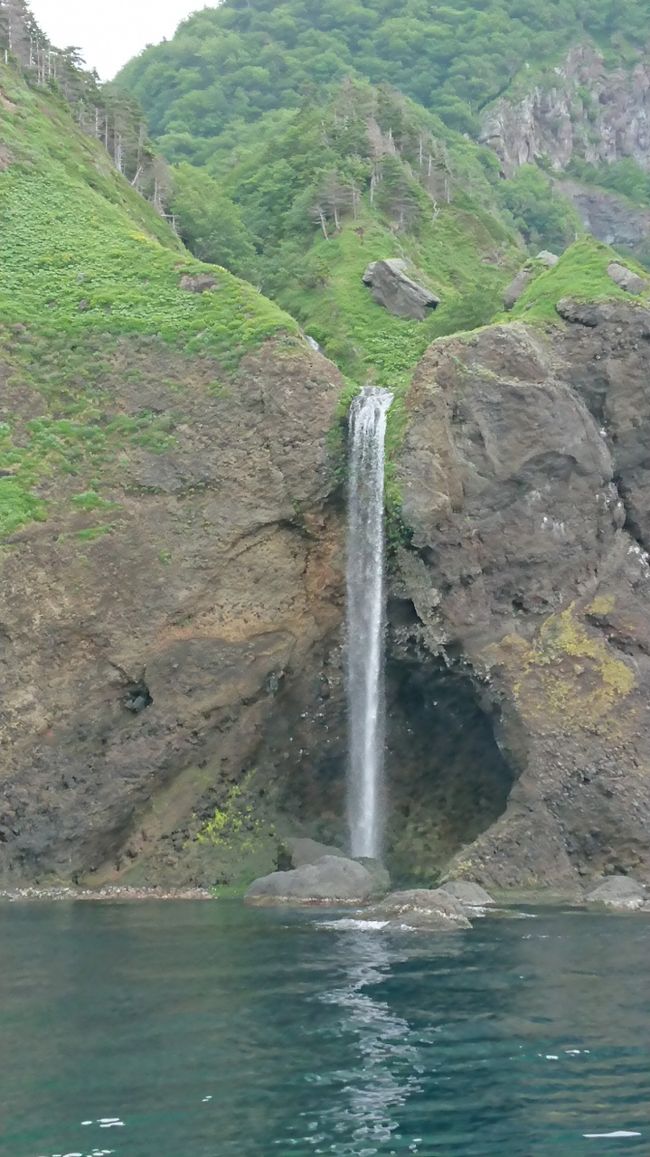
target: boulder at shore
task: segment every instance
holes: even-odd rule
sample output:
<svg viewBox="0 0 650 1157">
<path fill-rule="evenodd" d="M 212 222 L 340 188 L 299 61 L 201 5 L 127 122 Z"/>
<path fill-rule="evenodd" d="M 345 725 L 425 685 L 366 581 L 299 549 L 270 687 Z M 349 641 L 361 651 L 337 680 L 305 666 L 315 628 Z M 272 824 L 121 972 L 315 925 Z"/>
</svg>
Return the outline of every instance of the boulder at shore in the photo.
<svg viewBox="0 0 650 1157">
<path fill-rule="evenodd" d="M 305 904 L 314 903 L 349 904 L 364 903 L 378 895 L 375 876 L 358 862 L 338 855 L 325 855 L 316 864 L 306 864 L 294 870 L 276 872 L 258 879 L 252 883 L 245 895 L 245 901 L 250 904 Z"/>
<path fill-rule="evenodd" d="M 307 837 L 288 837 L 282 841 L 278 853 L 278 869 L 283 870 L 296 869 L 308 864 L 314 864 L 326 856 L 330 856 L 346 858 L 345 853 L 335 846 L 326 845 Z"/>
<path fill-rule="evenodd" d="M 484 907 L 494 905 L 495 901 L 485 889 L 475 882 L 461 879 L 453 880 L 453 879 L 443 883 L 438 890 L 451 896 L 467 907 Z"/>
<path fill-rule="evenodd" d="M 620 910 L 635 910 L 642 907 L 646 899 L 646 887 L 631 877 L 614 875 L 597 882 L 586 894 L 585 898 L 588 904 L 596 904 Z"/>
</svg>

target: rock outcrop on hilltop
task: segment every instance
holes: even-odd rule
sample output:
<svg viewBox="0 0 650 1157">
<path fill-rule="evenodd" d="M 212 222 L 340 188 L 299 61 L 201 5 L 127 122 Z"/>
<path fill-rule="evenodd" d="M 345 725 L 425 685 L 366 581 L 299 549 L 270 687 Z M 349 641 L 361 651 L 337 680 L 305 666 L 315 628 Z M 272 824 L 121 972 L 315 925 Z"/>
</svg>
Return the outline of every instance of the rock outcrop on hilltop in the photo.
<svg viewBox="0 0 650 1157">
<path fill-rule="evenodd" d="M 459 667 L 472 679 L 481 708 L 492 718 L 495 738 L 513 777 L 503 814 L 457 855 L 450 870 L 488 885 L 573 884 L 581 877 L 614 871 L 650 875 L 650 570 L 646 551 L 650 543 L 650 470 L 647 459 L 650 413 L 647 364 L 650 345 L 650 310 L 616 303 L 590 306 L 590 316 L 564 302 L 565 329 L 548 332 L 514 323 L 435 343 L 422 362 L 408 397 L 409 426 L 399 463 L 405 518 L 414 533 L 409 547 L 402 550 L 396 592 L 413 603 L 413 623 L 403 645 L 404 661 L 444 655 L 450 672 Z M 466 791 L 472 796 L 472 772 L 467 768 Z"/>
</svg>

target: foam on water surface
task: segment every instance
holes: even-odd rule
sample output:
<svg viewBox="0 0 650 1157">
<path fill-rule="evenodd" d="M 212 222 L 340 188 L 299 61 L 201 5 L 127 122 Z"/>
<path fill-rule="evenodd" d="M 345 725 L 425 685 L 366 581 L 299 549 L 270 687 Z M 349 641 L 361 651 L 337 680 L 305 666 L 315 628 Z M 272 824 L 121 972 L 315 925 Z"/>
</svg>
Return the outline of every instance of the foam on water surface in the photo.
<svg viewBox="0 0 650 1157">
<path fill-rule="evenodd" d="M 387 927 L 389 921 L 359 919 L 351 918 L 340 918 L 342 919 L 327 921 L 321 921 L 317 922 L 317 927 L 321 928 L 337 930 L 347 930 L 374 931 L 381 930 Z"/>
<path fill-rule="evenodd" d="M 611 1139 L 620 1139 L 637 1137 L 641 1137 L 642 1133 L 637 1131 L 617 1130 L 616 1131 L 597 1133 L 584 1133 L 582 1137 L 589 1139 L 602 1139 L 606 1138 Z"/>
</svg>

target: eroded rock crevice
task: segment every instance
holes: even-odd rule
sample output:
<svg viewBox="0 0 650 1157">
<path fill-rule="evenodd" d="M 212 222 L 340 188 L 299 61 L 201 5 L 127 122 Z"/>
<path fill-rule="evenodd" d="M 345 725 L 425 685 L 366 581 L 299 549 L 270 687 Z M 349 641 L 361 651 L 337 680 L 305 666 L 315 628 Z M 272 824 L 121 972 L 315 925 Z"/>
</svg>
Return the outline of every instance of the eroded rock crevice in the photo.
<svg viewBox="0 0 650 1157">
<path fill-rule="evenodd" d="M 503 728 L 499 708 L 487 684 L 454 648 L 430 650 L 414 602 L 398 592 L 389 597 L 386 676 L 386 858 L 393 878 L 402 883 L 436 881 L 451 859 L 502 816 L 518 772 Z M 345 824 L 345 783 L 347 760 L 347 727 L 342 630 L 334 634 L 313 657 L 310 667 L 283 687 L 255 758 L 272 790 L 281 828 L 345 847 L 347 836 Z"/>
<path fill-rule="evenodd" d="M 433 882 L 460 850 L 472 842 L 502 815 L 517 774 L 503 747 L 500 718 L 483 686 L 462 661 L 424 654 L 416 642 L 405 644 L 392 645 L 386 671 L 388 724 L 387 747 L 387 773 L 390 801 L 388 831 L 389 856 L 393 873 L 398 880 Z"/>
</svg>

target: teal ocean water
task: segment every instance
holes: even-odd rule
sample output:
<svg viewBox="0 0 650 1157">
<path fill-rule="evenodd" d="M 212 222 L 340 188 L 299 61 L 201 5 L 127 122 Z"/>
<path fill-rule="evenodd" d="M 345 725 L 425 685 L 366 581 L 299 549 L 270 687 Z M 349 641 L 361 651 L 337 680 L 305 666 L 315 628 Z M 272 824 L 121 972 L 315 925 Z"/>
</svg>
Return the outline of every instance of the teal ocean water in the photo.
<svg viewBox="0 0 650 1157">
<path fill-rule="evenodd" d="M 398 1155 L 428 1157 L 579 1157 L 583 1154 L 650 1154 L 650 918 L 539 911 L 523 919 L 483 919 L 470 931 L 443 936 L 360 928 L 329 915 L 248 911 L 235 901 L 218 902 L 5 904 L 0 909 L 0 1154 L 4 1157 L 286 1157 Z"/>
</svg>

